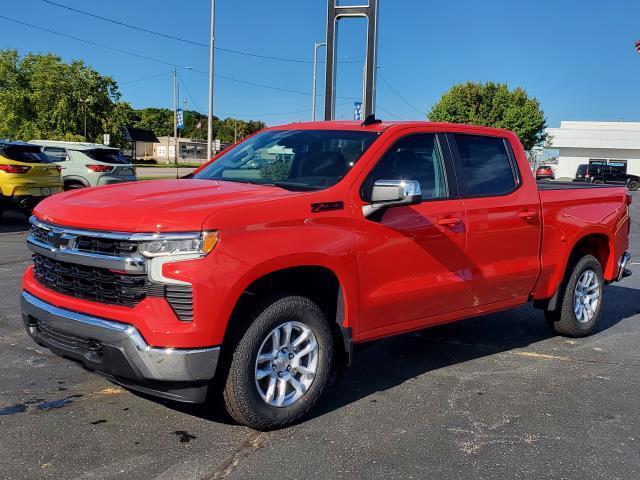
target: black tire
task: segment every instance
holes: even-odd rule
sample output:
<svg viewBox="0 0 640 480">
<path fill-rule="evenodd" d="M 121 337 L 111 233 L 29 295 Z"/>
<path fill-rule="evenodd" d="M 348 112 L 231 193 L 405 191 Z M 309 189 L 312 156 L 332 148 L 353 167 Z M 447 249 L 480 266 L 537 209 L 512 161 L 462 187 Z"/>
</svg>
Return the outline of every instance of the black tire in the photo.
<svg viewBox="0 0 640 480">
<path fill-rule="evenodd" d="M 591 182 L 594 184 L 604 184 L 604 181 L 600 179 L 596 179 Z"/>
<path fill-rule="evenodd" d="M 581 337 L 589 335 L 594 329 L 599 319 L 604 299 L 604 280 L 602 267 L 598 259 L 591 255 L 587 255 L 574 262 L 571 274 L 566 277 L 565 281 L 561 287 L 560 299 L 555 311 L 545 311 L 545 316 L 549 325 L 557 334 L 572 337 Z M 576 293 L 576 284 L 580 278 L 587 270 L 591 270 L 595 274 L 599 287 L 599 298 L 592 318 L 587 321 L 579 321 L 574 309 L 574 301 Z"/>
<path fill-rule="evenodd" d="M 331 330 L 323 313 L 317 305 L 306 297 L 281 295 L 270 301 L 258 311 L 235 347 L 230 360 L 226 379 L 224 383 L 223 396 L 226 409 L 230 416 L 239 423 L 260 430 L 270 430 L 284 427 L 296 422 L 310 411 L 323 392 L 330 377 L 333 355 L 333 340 Z M 255 374 L 256 360 L 263 343 L 275 328 L 288 322 L 300 322 L 312 330 L 318 345 L 318 361 L 315 375 L 312 382 L 304 394 L 291 405 L 278 407 L 268 404 L 259 393 Z"/>
<path fill-rule="evenodd" d="M 628 189 L 631 191 L 637 191 L 640 187 L 640 182 L 636 181 L 630 181 L 628 185 Z"/>
</svg>

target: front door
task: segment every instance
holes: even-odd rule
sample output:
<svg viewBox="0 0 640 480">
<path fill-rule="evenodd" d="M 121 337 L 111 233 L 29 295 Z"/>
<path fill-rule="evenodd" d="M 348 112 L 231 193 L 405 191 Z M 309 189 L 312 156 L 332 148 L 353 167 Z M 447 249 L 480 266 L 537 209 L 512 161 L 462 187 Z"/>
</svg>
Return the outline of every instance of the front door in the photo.
<svg viewBox="0 0 640 480">
<path fill-rule="evenodd" d="M 470 296 L 465 288 L 465 279 L 468 274 L 468 264 L 466 254 L 466 219 L 463 201 L 455 197 L 456 183 L 446 166 L 450 161 L 447 149 L 440 148 L 443 138 L 433 133 L 414 133 L 396 137 L 360 186 L 358 195 L 365 203 L 370 197 L 374 182 L 378 180 L 415 180 L 420 182 L 422 193 L 422 204 L 389 208 L 380 216 L 366 219 L 361 211 L 356 211 L 355 229 L 358 246 L 358 265 L 361 300 L 360 332 L 377 330 L 381 335 L 404 328 L 400 324 L 414 321 L 409 327 L 431 323 L 429 319 L 471 306 Z"/>
</svg>

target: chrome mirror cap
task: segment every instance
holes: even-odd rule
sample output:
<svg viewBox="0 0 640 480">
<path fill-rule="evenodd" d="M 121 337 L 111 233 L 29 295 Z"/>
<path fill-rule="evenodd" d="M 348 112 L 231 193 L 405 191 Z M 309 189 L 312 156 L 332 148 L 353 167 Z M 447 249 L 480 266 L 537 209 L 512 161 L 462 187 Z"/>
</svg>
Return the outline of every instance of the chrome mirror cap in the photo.
<svg viewBox="0 0 640 480">
<path fill-rule="evenodd" d="M 377 211 L 391 207 L 413 205 L 420 203 L 422 199 L 420 183 L 414 180 L 392 180 L 380 179 L 375 182 L 371 194 L 370 204 L 363 206 L 363 214 L 368 217 Z"/>
</svg>

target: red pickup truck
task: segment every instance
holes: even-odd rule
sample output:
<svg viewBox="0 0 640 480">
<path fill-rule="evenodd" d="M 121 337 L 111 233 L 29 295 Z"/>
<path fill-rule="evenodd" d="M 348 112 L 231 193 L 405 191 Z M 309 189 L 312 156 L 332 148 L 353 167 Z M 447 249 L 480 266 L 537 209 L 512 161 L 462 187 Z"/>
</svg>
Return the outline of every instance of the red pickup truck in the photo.
<svg viewBox="0 0 640 480">
<path fill-rule="evenodd" d="M 546 183 L 537 186 L 518 138 L 507 130 L 427 122 L 387 123 L 371 120 L 364 122 L 300 123 L 266 129 L 223 152 L 187 179 L 150 181 L 66 192 L 43 201 L 35 210 L 27 242 L 34 260 L 23 276 L 22 310 L 26 329 L 36 342 L 129 388 L 184 402 L 205 402 L 208 390 L 222 393 L 228 413 L 238 422 L 260 429 L 278 428 L 296 421 L 310 410 L 324 390 L 332 370 L 349 365 L 354 344 L 534 302 L 543 311 L 551 328 L 561 335 L 582 336 L 592 332 L 603 307 L 605 285 L 627 275 L 630 197 L 623 186 Z"/>
</svg>

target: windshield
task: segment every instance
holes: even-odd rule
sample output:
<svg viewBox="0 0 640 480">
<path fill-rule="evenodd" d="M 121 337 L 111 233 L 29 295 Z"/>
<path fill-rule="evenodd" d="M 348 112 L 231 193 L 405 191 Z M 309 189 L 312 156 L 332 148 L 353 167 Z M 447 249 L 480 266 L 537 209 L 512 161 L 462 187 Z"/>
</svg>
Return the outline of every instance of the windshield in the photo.
<svg viewBox="0 0 640 480">
<path fill-rule="evenodd" d="M 1 155 L 10 160 L 27 163 L 52 163 L 48 156 L 43 153 L 40 146 L 20 145 L 8 145 L 0 148 L 0 155 Z"/>
<path fill-rule="evenodd" d="M 286 189 L 314 190 L 326 188 L 341 180 L 379 135 L 374 132 L 328 130 L 273 130 L 259 133 L 233 148 L 193 177 L 197 179 L 210 179 L 250 183 L 275 185 Z"/>
<path fill-rule="evenodd" d="M 129 164 L 130 162 L 123 156 L 119 150 L 113 149 L 94 149 L 90 150 L 85 150 L 84 153 L 92 159 L 98 161 L 106 163 L 115 164 Z"/>
</svg>

